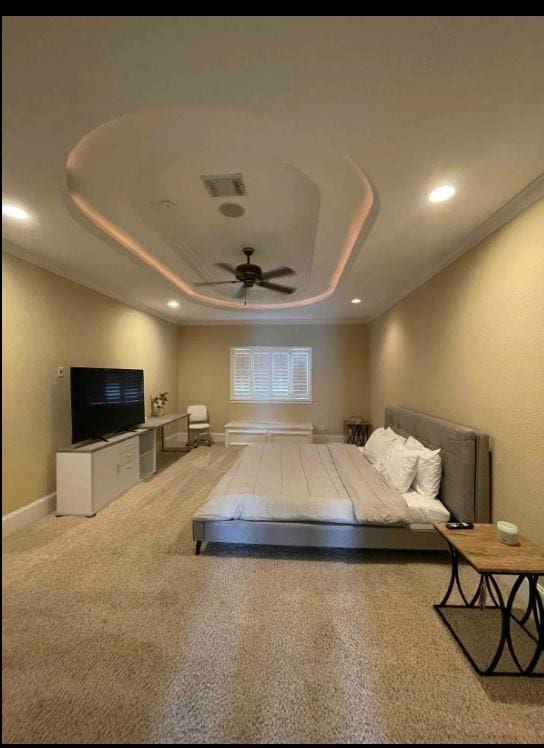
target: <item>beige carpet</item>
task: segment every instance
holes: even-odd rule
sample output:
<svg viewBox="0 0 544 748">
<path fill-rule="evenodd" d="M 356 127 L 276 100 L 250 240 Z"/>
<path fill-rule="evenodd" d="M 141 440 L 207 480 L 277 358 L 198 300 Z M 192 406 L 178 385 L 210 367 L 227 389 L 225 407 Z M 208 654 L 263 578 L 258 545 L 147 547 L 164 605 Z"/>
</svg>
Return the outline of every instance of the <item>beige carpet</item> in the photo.
<svg viewBox="0 0 544 748">
<path fill-rule="evenodd" d="M 447 560 L 440 554 L 294 550 L 214 545 L 196 558 L 191 537 L 191 515 L 236 456 L 236 450 L 200 447 L 122 497 L 92 519 L 47 517 L 8 539 L 4 548 L 4 615 L 3 740 L 9 742 L 311 742 L 538 742 L 544 734 L 544 682 L 522 678 L 478 678 L 431 606 L 442 596 L 448 577 Z"/>
</svg>

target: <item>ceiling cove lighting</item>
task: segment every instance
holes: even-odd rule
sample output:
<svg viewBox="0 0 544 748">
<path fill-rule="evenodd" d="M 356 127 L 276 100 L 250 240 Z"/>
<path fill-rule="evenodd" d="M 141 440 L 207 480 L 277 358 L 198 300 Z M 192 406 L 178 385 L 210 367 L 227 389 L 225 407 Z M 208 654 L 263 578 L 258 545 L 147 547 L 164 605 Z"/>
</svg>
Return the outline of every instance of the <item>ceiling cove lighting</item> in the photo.
<svg viewBox="0 0 544 748">
<path fill-rule="evenodd" d="M 358 298 L 353 298 L 351 301 L 352 304 L 358 304 L 362 303 L 362 299 Z"/>
<path fill-rule="evenodd" d="M 456 191 L 454 187 L 450 185 L 443 185 L 433 190 L 428 197 L 429 202 L 438 203 L 443 202 L 450 199 L 455 195 Z"/>
<path fill-rule="evenodd" d="M 172 300 L 168 302 L 168 306 L 171 308 L 177 308 L 181 305 L 178 304 L 180 303 L 175 300 Z"/>
<path fill-rule="evenodd" d="M 29 213 L 23 209 L 15 205 L 7 203 L 2 203 L 2 214 L 14 219 L 21 220 L 28 220 L 30 217 Z"/>
</svg>

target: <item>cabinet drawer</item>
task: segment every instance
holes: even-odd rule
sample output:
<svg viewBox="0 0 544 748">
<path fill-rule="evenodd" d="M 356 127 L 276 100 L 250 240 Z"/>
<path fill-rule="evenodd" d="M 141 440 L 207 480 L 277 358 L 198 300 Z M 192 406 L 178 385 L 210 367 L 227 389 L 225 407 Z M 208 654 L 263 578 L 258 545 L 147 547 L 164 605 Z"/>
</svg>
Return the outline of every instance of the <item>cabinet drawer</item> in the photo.
<svg viewBox="0 0 544 748">
<path fill-rule="evenodd" d="M 114 498 L 138 482 L 139 478 L 139 461 L 137 451 L 132 453 L 125 447 L 124 451 L 119 449 L 120 445 L 115 445 L 115 448 L 101 450 L 94 455 L 93 464 L 93 511 L 96 512 Z"/>
<path fill-rule="evenodd" d="M 133 460 L 118 465 L 118 484 L 119 492 L 126 490 L 137 483 L 139 479 L 139 460 L 133 458 Z"/>
<path fill-rule="evenodd" d="M 138 456 L 139 450 L 139 442 L 137 438 L 135 439 L 131 439 L 112 446 L 113 447 L 101 451 L 106 451 L 115 456 L 121 461 L 125 461 L 127 459 Z"/>
</svg>

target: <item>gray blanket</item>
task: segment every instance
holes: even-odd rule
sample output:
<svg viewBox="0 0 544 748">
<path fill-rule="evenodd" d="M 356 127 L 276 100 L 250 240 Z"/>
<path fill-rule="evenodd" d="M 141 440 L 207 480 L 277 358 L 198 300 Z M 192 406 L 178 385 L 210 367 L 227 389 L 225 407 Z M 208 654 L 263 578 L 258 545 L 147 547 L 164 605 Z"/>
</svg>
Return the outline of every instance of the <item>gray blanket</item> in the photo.
<svg viewBox="0 0 544 748">
<path fill-rule="evenodd" d="M 384 479 L 354 445 L 338 444 L 321 445 L 305 444 L 255 444 L 245 448 L 237 461 L 213 490 L 193 518 L 203 520 L 317 521 L 355 524 L 404 525 L 410 522 L 407 505 L 401 494 L 386 484 Z"/>
</svg>

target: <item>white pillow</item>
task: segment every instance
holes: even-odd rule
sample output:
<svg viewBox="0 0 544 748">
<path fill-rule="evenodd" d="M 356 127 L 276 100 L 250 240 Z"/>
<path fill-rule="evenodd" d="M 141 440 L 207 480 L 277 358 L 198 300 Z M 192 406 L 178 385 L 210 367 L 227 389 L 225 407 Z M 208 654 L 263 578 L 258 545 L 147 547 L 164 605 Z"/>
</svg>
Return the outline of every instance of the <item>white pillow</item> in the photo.
<svg viewBox="0 0 544 748">
<path fill-rule="evenodd" d="M 406 442 L 406 437 L 404 437 L 394 431 L 391 427 L 387 427 L 386 432 L 387 433 L 393 436 L 394 439 L 399 442 L 403 444 Z"/>
<path fill-rule="evenodd" d="M 378 428 L 369 437 L 362 451 L 369 461 L 374 464 L 384 458 L 387 451 L 392 444 L 396 441 L 394 432 L 390 429 Z"/>
<path fill-rule="evenodd" d="M 384 458 L 377 467 L 384 477 L 389 485 L 402 493 L 408 492 L 416 474 L 419 457 L 418 453 L 406 449 L 403 440 L 395 440 L 392 445 L 388 449 Z"/>
<path fill-rule="evenodd" d="M 440 454 L 440 449 L 434 450 L 430 450 L 413 437 L 409 437 L 405 445 L 407 450 L 419 456 L 416 473 L 413 483 L 413 489 L 426 498 L 433 499 L 437 498 L 439 491 L 442 472 L 442 466 Z"/>
</svg>

